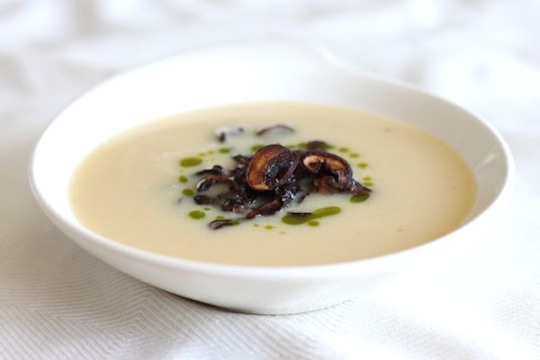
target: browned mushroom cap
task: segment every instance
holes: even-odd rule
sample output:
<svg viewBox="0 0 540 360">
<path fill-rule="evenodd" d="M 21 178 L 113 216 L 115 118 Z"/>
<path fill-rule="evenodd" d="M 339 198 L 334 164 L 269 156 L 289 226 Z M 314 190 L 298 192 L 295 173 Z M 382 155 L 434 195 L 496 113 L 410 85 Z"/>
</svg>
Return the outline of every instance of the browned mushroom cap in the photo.
<svg viewBox="0 0 540 360">
<path fill-rule="evenodd" d="M 262 191 L 272 190 L 286 182 L 292 174 L 296 166 L 297 162 L 293 153 L 286 148 L 278 144 L 274 144 L 263 147 L 254 154 L 247 167 L 246 174 L 246 180 L 250 189 Z"/>
<path fill-rule="evenodd" d="M 309 151 L 303 156 L 302 161 L 303 165 L 310 171 L 313 173 L 326 172 L 336 175 L 342 174 L 346 176 L 352 176 L 352 170 L 350 166 L 346 160 L 337 155 L 330 153 L 322 151 Z"/>
</svg>

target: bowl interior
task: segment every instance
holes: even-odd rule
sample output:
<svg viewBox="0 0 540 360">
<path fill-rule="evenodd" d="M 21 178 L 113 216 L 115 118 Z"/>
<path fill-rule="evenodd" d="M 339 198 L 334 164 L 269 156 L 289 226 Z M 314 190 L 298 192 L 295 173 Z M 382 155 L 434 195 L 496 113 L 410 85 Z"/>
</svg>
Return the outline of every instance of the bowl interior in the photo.
<svg viewBox="0 0 540 360">
<path fill-rule="evenodd" d="M 315 48 L 282 42 L 232 46 L 208 49 L 172 58 L 143 67 L 116 77 L 90 91 L 60 114 L 48 128 L 36 147 L 31 168 L 32 185 L 40 202 L 52 217 L 69 223 L 74 227 L 80 227 L 69 205 L 68 188 L 73 171 L 83 158 L 97 146 L 115 134 L 144 122 L 185 111 L 234 103 L 280 101 L 305 102 L 356 107 L 369 110 L 419 126 L 437 135 L 453 146 L 462 154 L 473 170 L 478 180 L 478 199 L 469 221 L 481 214 L 496 200 L 507 185 L 511 169 L 511 160 L 506 146 L 497 133 L 473 115 L 443 100 L 412 88 L 363 75 L 340 66 L 327 55 Z"/>
</svg>

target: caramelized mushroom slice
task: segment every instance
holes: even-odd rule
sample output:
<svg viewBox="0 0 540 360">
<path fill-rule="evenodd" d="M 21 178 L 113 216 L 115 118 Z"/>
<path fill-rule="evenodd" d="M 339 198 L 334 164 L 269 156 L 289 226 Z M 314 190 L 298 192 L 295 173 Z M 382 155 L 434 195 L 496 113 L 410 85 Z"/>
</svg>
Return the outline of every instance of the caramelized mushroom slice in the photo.
<svg viewBox="0 0 540 360">
<path fill-rule="evenodd" d="M 319 151 L 313 151 L 305 154 L 302 160 L 303 165 L 310 171 L 318 176 L 313 181 L 316 192 L 321 193 L 345 192 L 355 194 L 368 194 L 371 190 L 358 182 L 352 177 L 353 173 L 351 168 L 347 161 L 337 155 L 331 153 Z"/>
<path fill-rule="evenodd" d="M 198 194 L 193 197 L 194 202 L 199 205 L 215 205 L 218 201 L 218 199 L 217 198 L 205 195 Z"/>
<path fill-rule="evenodd" d="M 265 191 L 274 189 L 287 181 L 293 173 L 297 163 L 294 154 L 284 147 L 278 144 L 274 144 L 263 147 L 254 154 L 247 167 L 246 174 L 246 180 L 250 188 L 254 190 Z"/>
<path fill-rule="evenodd" d="M 215 230 L 228 226 L 234 226 L 239 224 L 241 222 L 237 219 L 218 219 L 210 222 L 208 225 L 210 229 Z"/>
<path fill-rule="evenodd" d="M 220 143 L 222 143 L 226 142 L 228 137 L 231 136 L 235 137 L 238 136 L 242 135 L 245 131 L 243 127 L 237 126 L 227 126 L 225 127 L 221 127 L 217 129 L 216 129 L 215 133 L 217 138 Z"/>
<path fill-rule="evenodd" d="M 198 183 L 196 187 L 198 192 L 204 192 L 206 191 L 211 187 L 216 184 L 224 184 L 229 185 L 229 188 L 232 189 L 236 188 L 236 185 L 234 181 L 227 177 L 222 175 L 211 175 L 204 178 Z"/>
<path fill-rule="evenodd" d="M 230 198 L 224 199 L 221 206 L 221 210 L 230 212 L 239 213 L 243 213 L 245 210 L 245 205 L 243 200 L 238 196 L 235 196 Z"/>
<path fill-rule="evenodd" d="M 328 172 L 335 175 L 343 174 L 346 176 L 352 175 L 352 170 L 350 166 L 346 160 L 337 155 L 330 153 L 322 151 L 309 151 L 303 156 L 302 161 L 303 165 L 311 172 L 317 174 L 321 172 Z"/>
<path fill-rule="evenodd" d="M 307 143 L 306 144 L 306 149 L 312 151 L 318 150 L 323 151 L 327 150 L 329 147 L 329 146 L 326 142 L 318 140 L 314 140 Z"/>
<path fill-rule="evenodd" d="M 214 165 L 212 168 L 204 169 L 195 173 L 196 176 L 205 176 L 214 175 L 218 176 L 226 174 L 225 173 L 224 169 L 222 166 L 218 165 Z"/>
<path fill-rule="evenodd" d="M 278 211 L 283 207 L 283 203 L 281 199 L 279 198 L 275 198 L 251 211 L 246 215 L 246 219 L 250 219 L 254 218 L 258 216 L 263 216 L 272 215 Z"/>
<path fill-rule="evenodd" d="M 278 124 L 276 125 L 264 128 L 256 132 L 257 137 L 258 136 L 263 136 L 261 137 L 268 136 L 278 135 L 292 133 L 295 131 L 292 127 L 282 124 Z"/>
</svg>

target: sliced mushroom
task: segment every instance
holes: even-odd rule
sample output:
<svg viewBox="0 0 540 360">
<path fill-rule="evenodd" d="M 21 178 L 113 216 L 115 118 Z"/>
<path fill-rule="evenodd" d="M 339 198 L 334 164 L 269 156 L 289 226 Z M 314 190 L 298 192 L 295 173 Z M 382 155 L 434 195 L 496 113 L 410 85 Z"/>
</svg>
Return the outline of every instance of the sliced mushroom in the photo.
<svg viewBox="0 0 540 360">
<path fill-rule="evenodd" d="M 247 167 L 246 174 L 246 179 L 250 189 L 262 191 L 272 190 L 286 182 L 292 174 L 296 165 L 295 157 L 293 153 L 286 148 L 278 144 L 274 144 L 263 147 L 254 154 Z"/>
<path fill-rule="evenodd" d="M 225 174 L 224 168 L 222 166 L 218 165 L 214 165 L 213 167 L 208 169 L 204 169 L 195 173 L 196 176 L 202 176 L 215 175 L 220 176 Z"/>
<path fill-rule="evenodd" d="M 234 160 L 240 165 L 246 165 L 249 163 L 250 159 L 250 157 L 238 154 L 233 156 L 233 160 Z"/>
<path fill-rule="evenodd" d="M 237 213 L 243 213 L 245 210 L 245 206 L 244 202 L 240 197 L 236 196 L 233 196 L 235 197 L 225 199 L 222 203 L 221 208 L 222 211 L 225 211 Z"/>
<path fill-rule="evenodd" d="M 226 142 L 228 137 L 231 136 L 238 136 L 242 135 L 245 131 L 243 127 L 237 126 L 227 126 L 225 127 L 221 127 L 217 129 L 216 129 L 215 133 L 217 138 L 218 138 L 218 141 L 222 143 Z"/>
<path fill-rule="evenodd" d="M 346 160 L 339 156 L 334 154 L 322 151 L 308 151 L 302 158 L 302 163 L 307 169 L 313 173 L 325 172 L 330 173 L 336 175 L 340 174 L 344 174 L 348 176 L 352 175 L 352 170 L 350 166 Z"/>
<path fill-rule="evenodd" d="M 256 217 L 259 216 L 263 216 L 272 215 L 278 211 L 283 207 L 283 203 L 281 199 L 279 198 L 275 198 L 264 204 L 249 212 L 246 216 L 247 219 L 251 219 Z"/>
<path fill-rule="evenodd" d="M 282 124 L 279 124 L 264 128 L 256 132 L 256 135 L 259 136 L 265 137 L 266 136 L 272 136 L 285 134 L 292 133 L 295 131 L 293 128 L 287 125 Z"/>
<path fill-rule="evenodd" d="M 236 183 L 231 179 L 225 176 L 221 175 L 209 175 L 201 180 L 197 185 L 196 187 L 198 192 L 204 192 L 210 189 L 213 185 L 218 184 L 223 184 L 228 185 L 230 189 L 234 189 L 236 187 Z"/>
<path fill-rule="evenodd" d="M 241 221 L 237 219 L 218 219 L 210 222 L 208 225 L 210 229 L 215 230 L 219 229 L 223 227 L 230 226 L 238 225 Z"/>
<path fill-rule="evenodd" d="M 315 150 L 323 151 L 327 150 L 329 146 L 326 142 L 318 140 L 314 140 L 306 143 L 306 149 L 312 151 L 317 151 Z"/>
<path fill-rule="evenodd" d="M 199 205 L 215 205 L 218 201 L 219 200 L 215 197 L 208 196 L 206 195 L 198 194 L 193 197 L 194 202 Z"/>
</svg>

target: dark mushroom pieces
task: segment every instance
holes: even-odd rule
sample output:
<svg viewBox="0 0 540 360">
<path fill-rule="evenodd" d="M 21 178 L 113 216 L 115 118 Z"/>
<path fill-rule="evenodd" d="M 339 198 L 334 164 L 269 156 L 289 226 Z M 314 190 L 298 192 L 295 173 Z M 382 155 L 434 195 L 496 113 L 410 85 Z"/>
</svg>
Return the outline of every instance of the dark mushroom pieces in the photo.
<svg viewBox="0 0 540 360">
<path fill-rule="evenodd" d="M 255 217 L 272 215 L 287 207 L 293 202 L 300 203 L 309 195 L 315 193 L 324 194 L 341 193 L 357 195 L 367 198 L 372 191 L 355 180 L 351 166 L 344 158 L 327 151 L 331 146 L 323 141 L 315 140 L 305 143 L 305 146 L 291 150 L 279 144 L 273 144 L 262 147 L 253 154 L 246 155 L 238 154 L 232 156 L 233 164 L 230 168 L 225 168 L 220 165 L 198 171 L 194 175 L 201 179 L 196 186 L 197 192 L 193 198 L 196 204 L 215 207 L 227 213 L 237 214 L 237 219 L 217 219 L 208 224 L 209 228 L 215 230 L 231 226 Z M 279 133 L 295 131 L 287 125 L 277 125 L 257 131 L 257 136 L 270 137 Z M 226 141 L 228 136 L 239 136 L 243 130 L 239 128 L 227 128 L 218 132 L 221 141 Z M 312 213 L 298 213 L 297 217 L 305 216 L 309 217 Z"/>
<path fill-rule="evenodd" d="M 236 183 L 228 177 L 223 175 L 209 175 L 201 180 L 196 187 L 198 192 L 204 192 L 209 190 L 213 186 L 217 184 L 223 184 L 228 185 L 231 190 L 237 187 Z"/>
<path fill-rule="evenodd" d="M 224 169 L 222 166 L 218 165 L 214 165 L 212 168 L 204 169 L 195 173 L 196 176 L 200 176 L 217 175 L 223 175 L 225 174 Z"/>
<path fill-rule="evenodd" d="M 243 134 L 244 134 L 244 128 L 239 126 L 230 126 L 226 127 L 223 127 L 216 129 L 216 136 L 219 142 L 222 143 L 226 142 L 230 136 L 235 137 L 239 136 Z"/>
<path fill-rule="evenodd" d="M 218 219 L 210 222 L 208 225 L 210 229 L 215 230 L 219 229 L 223 227 L 239 225 L 240 221 L 236 219 Z"/>
<path fill-rule="evenodd" d="M 318 140 L 314 140 L 306 143 L 305 146 L 306 149 L 312 151 L 318 150 L 323 151 L 328 150 L 326 149 L 330 148 L 330 145 L 323 141 Z"/>
<path fill-rule="evenodd" d="M 347 161 L 339 156 L 328 152 L 322 151 L 308 151 L 303 155 L 302 160 L 303 165 L 309 170 L 313 173 L 328 172 L 334 174 L 342 173 L 347 175 L 352 174 L 351 168 Z"/>
<path fill-rule="evenodd" d="M 248 164 L 246 172 L 246 180 L 250 188 L 254 190 L 263 191 L 272 190 L 287 182 L 293 173 L 297 163 L 295 155 L 288 149 L 278 144 L 274 144 L 263 147 L 255 153 Z"/>
<path fill-rule="evenodd" d="M 256 136 L 262 137 L 280 135 L 291 133 L 293 133 L 295 130 L 291 127 L 287 125 L 282 124 L 279 124 L 264 128 L 256 132 Z"/>
<path fill-rule="evenodd" d="M 322 151 L 307 151 L 302 158 L 302 163 L 304 167 L 314 174 L 316 174 L 313 183 L 316 192 L 321 193 L 325 193 L 342 192 L 356 194 L 365 194 L 371 191 L 359 183 L 353 178 L 353 173 L 351 168 L 347 161 L 339 156 L 334 154 Z"/>
</svg>

